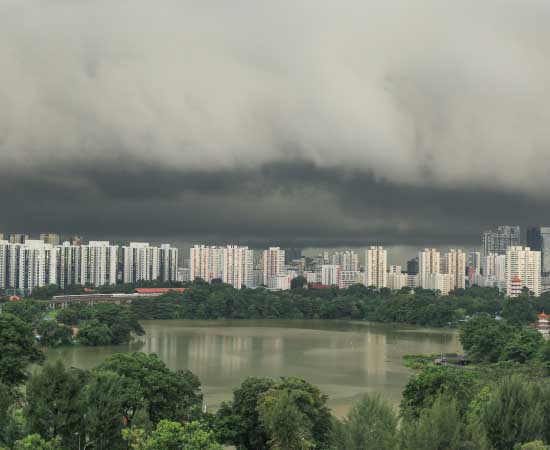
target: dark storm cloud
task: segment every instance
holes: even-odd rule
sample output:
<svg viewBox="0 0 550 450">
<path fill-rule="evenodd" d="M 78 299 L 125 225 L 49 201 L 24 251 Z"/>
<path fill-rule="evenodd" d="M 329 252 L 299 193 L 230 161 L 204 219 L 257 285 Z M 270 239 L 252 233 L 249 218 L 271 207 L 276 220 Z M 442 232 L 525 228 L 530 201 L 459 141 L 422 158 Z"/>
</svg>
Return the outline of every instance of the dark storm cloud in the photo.
<svg viewBox="0 0 550 450">
<path fill-rule="evenodd" d="M 500 223 L 550 223 L 550 202 L 544 194 L 550 187 L 547 157 L 550 150 L 550 3 L 540 0 L 424 1 L 413 6 L 409 0 L 349 0 L 343 5 L 330 0 L 237 1 L 233 2 L 167 0 L 160 5 L 143 0 L 113 2 L 52 0 L 47 7 L 38 1 L 0 0 L 0 231 L 40 231 L 45 229 L 91 236 L 156 236 L 323 243 L 477 243 L 482 229 Z"/>
<path fill-rule="evenodd" d="M 2 173 L 1 190 L 13 189 L 14 195 L 6 196 L 3 210 L 19 212 L 2 216 L 4 229 L 22 229 L 35 233 L 45 229 L 59 230 L 64 233 L 80 233 L 90 236 L 140 236 L 151 239 L 188 237 L 253 242 L 291 242 L 302 245 L 362 245 L 374 242 L 418 245 L 454 243 L 478 244 L 480 230 L 491 223 L 518 222 L 525 226 L 528 221 L 543 222 L 548 219 L 549 203 L 522 194 L 472 189 L 437 189 L 389 183 L 364 172 L 319 168 L 304 162 L 295 161 L 291 163 L 267 165 L 253 170 L 225 170 L 213 172 L 162 170 L 149 167 L 128 169 L 104 167 L 100 170 L 84 170 L 74 167 L 56 174 L 52 172 L 28 183 L 18 183 L 18 174 Z"/>
</svg>

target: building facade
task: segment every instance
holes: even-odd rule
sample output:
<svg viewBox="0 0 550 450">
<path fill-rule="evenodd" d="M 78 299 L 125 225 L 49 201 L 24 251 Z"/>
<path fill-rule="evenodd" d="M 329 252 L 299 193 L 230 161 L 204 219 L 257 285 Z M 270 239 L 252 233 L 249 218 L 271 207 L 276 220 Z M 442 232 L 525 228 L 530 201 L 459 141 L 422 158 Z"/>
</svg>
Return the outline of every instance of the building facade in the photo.
<svg viewBox="0 0 550 450">
<path fill-rule="evenodd" d="M 91 241 L 86 245 L 81 245 L 81 285 L 99 286 L 116 284 L 117 280 L 118 246 L 112 245 L 107 241 Z"/>
<path fill-rule="evenodd" d="M 320 283 L 327 286 L 340 286 L 341 282 L 341 269 L 339 265 L 325 264 L 321 266 Z"/>
<path fill-rule="evenodd" d="M 263 284 L 268 287 L 273 284 L 270 282 L 270 277 L 277 277 L 281 276 L 285 274 L 285 251 L 278 247 L 271 247 L 268 249 L 263 251 L 262 259 L 263 275 Z"/>
<path fill-rule="evenodd" d="M 160 274 L 160 249 L 147 243 L 141 242 L 132 242 L 127 246 L 122 246 L 123 270 L 123 282 L 126 284 L 132 284 L 141 281 L 153 281 L 158 279 Z"/>
<path fill-rule="evenodd" d="M 253 275 L 254 253 L 246 247 L 229 245 L 223 249 L 223 259 L 222 278 L 224 283 L 232 285 L 236 289 L 240 289 L 243 287 L 253 287 L 254 283 Z"/>
<path fill-rule="evenodd" d="M 370 246 L 366 251 L 365 276 L 364 284 L 368 287 L 372 286 L 379 288 L 387 287 L 387 251 L 381 246 Z"/>
<path fill-rule="evenodd" d="M 496 254 L 506 254 L 508 247 L 515 246 L 519 246 L 521 242 L 520 226 L 512 226 L 507 225 L 503 226 L 499 226 L 496 230 L 488 230 L 483 233 L 482 242 L 482 257 L 493 253 Z"/>
<path fill-rule="evenodd" d="M 339 265 L 342 271 L 349 272 L 357 272 L 359 269 L 359 258 L 357 253 L 353 251 L 339 251 L 341 252 L 336 252 L 332 255 L 332 259 L 331 261 L 332 265 Z"/>
<path fill-rule="evenodd" d="M 178 264 L 179 252 L 177 248 L 173 247 L 169 244 L 161 244 L 160 248 L 159 257 L 159 279 L 163 281 L 168 282 L 178 281 L 178 271 L 179 267 Z"/>
<path fill-rule="evenodd" d="M 210 283 L 214 279 L 222 279 L 223 273 L 223 261 L 224 251 L 222 247 L 200 245 L 196 245 L 190 249 L 190 261 L 189 259 L 190 276 L 191 282 L 198 278 Z"/>
<path fill-rule="evenodd" d="M 81 279 L 81 263 L 82 257 L 81 246 L 77 245 L 72 245 L 68 241 L 57 247 L 58 256 L 57 254 L 58 261 L 57 264 L 57 282 L 60 288 L 64 289 L 70 286 L 82 284 Z"/>
<path fill-rule="evenodd" d="M 510 246 L 506 254 L 506 271 L 505 275 L 506 285 L 506 291 L 508 296 L 515 296 L 519 295 L 518 290 L 518 283 L 522 289 L 526 288 L 536 296 L 540 296 L 541 292 L 541 253 L 538 251 L 533 251 L 528 247 Z"/>
<path fill-rule="evenodd" d="M 447 253 L 443 257 L 445 270 L 441 271 L 449 276 L 450 290 L 459 289 L 464 289 L 466 286 L 466 255 L 462 250 L 452 249 Z"/>
<path fill-rule="evenodd" d="M 550 227 L 530 227 L 527 231 L 527 246 L 532 250 L 541 252 L 541 273 L 546 276 L 550 275 Z"/>
</svg>

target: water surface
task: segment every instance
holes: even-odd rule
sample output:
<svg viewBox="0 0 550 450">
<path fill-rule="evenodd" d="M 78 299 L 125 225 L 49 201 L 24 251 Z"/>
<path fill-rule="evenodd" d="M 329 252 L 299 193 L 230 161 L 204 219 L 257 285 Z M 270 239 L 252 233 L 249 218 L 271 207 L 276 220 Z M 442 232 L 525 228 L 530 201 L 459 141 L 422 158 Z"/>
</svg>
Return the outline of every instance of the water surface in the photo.
<svg viewBox="0 0 550 450">
<path fill-rule="evenodd" d="M 123 346 L 91 347 L 69 347 L 49 350 L 48 359 L 60 358 L 68 365 L 88 369 L 97 365 L 106 357 L 116 352 L 137 351 L 156 353 L 172 369 L 189 369 L 200 377 L 208 409 L 215 409 L 221 401 L 230 399 L 232 391 L 246 376 L 295 376 L 303 378 L 320 387 L 329 397 L 329 403 L 336 414 L 344 414 L 353 400 L 365 392 L 379 392 L 393 403 L 399 402 L 402 390 L 411 372 L 402 365 L 402 357 L 407 354 L 422 354 L 461 351 L 456 331 L 395 325 L 337 321 L 175 321 L 142 321 L 146 334 Z"/>
</svg>

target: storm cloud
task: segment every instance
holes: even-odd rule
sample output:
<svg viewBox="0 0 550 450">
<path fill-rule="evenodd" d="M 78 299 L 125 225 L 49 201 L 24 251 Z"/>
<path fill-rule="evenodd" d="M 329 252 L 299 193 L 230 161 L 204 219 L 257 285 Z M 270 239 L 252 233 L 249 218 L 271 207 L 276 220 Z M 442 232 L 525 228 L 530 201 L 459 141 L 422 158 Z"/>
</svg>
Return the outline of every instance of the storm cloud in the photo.
<svg viewBox="0 0 550 450">
<path fill-rule="evenodd" d="M 550 77 L 550 3 L 540 0 L 425 1 L 329 0 L 142 1 L 0 0 L 0 231 L 81 233 L 89 236 L 132 235 L 335 244 L 380 242 L 385 244 L 478 243 L 481 229 L 498 223 L 549 224 Z"/>
</svg>

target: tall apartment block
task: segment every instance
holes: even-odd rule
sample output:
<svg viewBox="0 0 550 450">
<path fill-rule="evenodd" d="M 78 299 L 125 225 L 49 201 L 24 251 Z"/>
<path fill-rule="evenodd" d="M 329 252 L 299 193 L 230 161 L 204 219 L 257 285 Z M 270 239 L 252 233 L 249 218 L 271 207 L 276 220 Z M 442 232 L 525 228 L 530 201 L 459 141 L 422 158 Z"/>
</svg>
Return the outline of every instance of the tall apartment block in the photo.
<svg viewBox="0 0 550 450">
<path fill-rule="evenodd" d="M 381 246 L 370 246 L 366 251 L 365 276 L 365 286 L 373 286 L 377 288 L 387 287 L 387 251 Z"/>
<path fill-rule="evenodd" d="M 517 246 L 521 245 L 520 226 L 512 226 L 506 225 L 504 226 L 500 226 L 495 230 L 488 230 L 483 233 L 482 244 L 482 253 L 484 257 L 490 254 L 506 254 L 508 247 Z"/>
</svg>

